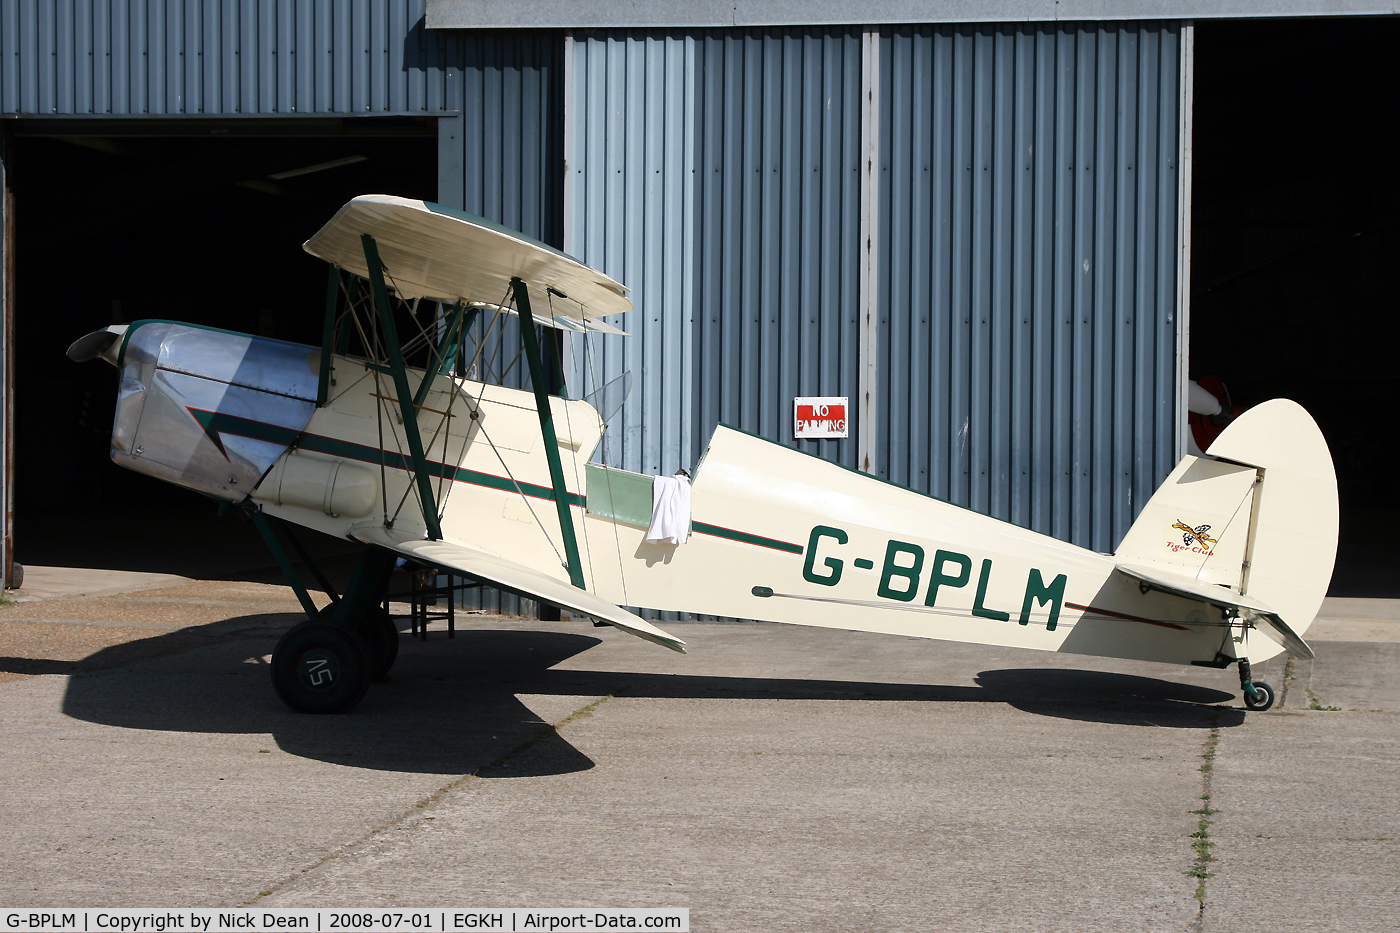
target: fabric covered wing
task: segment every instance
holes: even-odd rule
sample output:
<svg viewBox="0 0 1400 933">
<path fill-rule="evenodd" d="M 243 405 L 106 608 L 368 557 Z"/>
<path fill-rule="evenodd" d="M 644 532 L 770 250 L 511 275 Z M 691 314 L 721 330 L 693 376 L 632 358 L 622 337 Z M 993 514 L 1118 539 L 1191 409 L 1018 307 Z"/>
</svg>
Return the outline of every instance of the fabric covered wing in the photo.
<svg viewBox="0 0 1400 933">
<path fill-rule="evenodd" d="M 684 653 L 685 643 L 633 614 L 592 594 L 520 564 L 471 548 L 442 541 L 432 541 L 398 535 L 373 522 L 352 527 L 350 535 L 363 543 L 382 546 L 408 557 L 471 576 L 515 592 L 530 595 L 577 613 L 595 618 L 662 646 Z"/>
<path fill-rule="evenodd" d="M 512 277 L 519 277 L 539 292 L 540 305 L 552 309 L 552 317 L 571 317 L 581 321 L 624 312 L 633 307 L 622 284 L 553 248 L 480 217 L 437 204 L 385 195 L 362 195 L 345 204 L 327 224 L 303 245 L 307 252 L 362 277 L 368 275 L 361 235 L 373 235 L 387 274 L 388 286 L 405 299 L 418 298 L 496 302 L 505 294 Z M 548 288 L 562 300 L 546 303 L 544 291 Z"/>
</svg>

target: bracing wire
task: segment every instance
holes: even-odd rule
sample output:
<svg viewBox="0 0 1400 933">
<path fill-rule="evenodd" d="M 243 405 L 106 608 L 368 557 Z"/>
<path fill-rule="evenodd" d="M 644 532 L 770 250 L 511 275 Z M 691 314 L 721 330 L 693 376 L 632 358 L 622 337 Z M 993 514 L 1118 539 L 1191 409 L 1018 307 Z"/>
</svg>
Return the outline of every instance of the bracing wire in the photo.
<svg viewBox="0 0 1400 933">
<path fill-rule="evenodd" d="M 1252 482 L 1249 488 L 1239 502 L 1225 526 L 1217 536 L 1217 546 L 1222 542 L 1246 501 L 1249 501 L 1257 486 L 1257 482 Z M 1198 577 L 1207 562 L 1212 557 L 1209 553 L 1201 562 L 1196 573 Z M 1211 547 L 1209 551 L 1214 552 L 1215 548 Z"/>
<path fill-rule="evenodd" d="M 869 608 L 901 611 L 961 618 L 976 618 L 971 610 L 949 609 L 904 604 L 891 601 L 871 601 L 775 592 L 769 592 L 768 597 Z M 1224 619 L 1219 621 L 1203 620 L 1167 620 L 1130 618 L 1091 609 L 1081 613 L 1076 621 L 1088 620 L 1160 625 L 1189 629 L 1222 627 L 1228 629 L 1240 625 L 1250 628 L 1254 627 L 1253 623 L 1241 618 Z M 1031 621 L 1048 622 L 1051 612 L 1046 610 L 1033 610 L 1021 613 Z M 1056 628 L 1072 628 L 1076 622 L 1057 621 Z"/>
<path fill-rule="evenodd" d="M 628 604 L 629 600 L 625 576 L 625 569 L 620 542 L 620 532 L 615 517 L 612 523 L 615 551 L 619 573 L 619 580 L 622 590 L 624 604 Z M 586 333 L 584 337 L 584 351 L 585 373 L 592 376 L 595 390 L 601 389 L 602 384 L 594 367 L 596 363 L 589 353 L 593 333 Z M 615 501 L 611 472 L 608 462 L 608 444 L 606 430 L 600 445 L 610 508 Z"/>
<path fill-rule="evenodd" d="M 452 411 L 457 399 L 457 392 L 447 393 L 448 400 L 434 438 L 440 433 L 442 437 L 442 462 L 445 468 L 439 471 L 435 503 L 438 509 L 440 522 L 445 513 L 447 496 L 451 489 L 454 481 L 446 476 L 447 469 L 452 469 L 454 478 L 456 463 L 452 463 L 449 458 L 449 445 L 451 433 L 451 418 L 455 417 Z M 437 379 L 438 374 L 445 366 L 446 345 L 441 352 L 435 353 L 433 368 L 427 378 Z M 460 302 L 454 307 L 454 313 L 458 315 L 457 326 L 457 346 L 463 338 L 460 330 L 461 316 L 465 313 Z"/>
<path fill-rule="evenodd" d="M 491 381 L 494 370 L 485 354 L 485 348 L 498 322 L 504 315 L 497 313 L 492 315 L 491 319 L 484 332 L 476 343 L 470 369 L 474 371 L 479 365 L 486 371 L 477 373 L 481 377 L 477 381 L 484 384 Z M 508 301 L 513 301 L 513 287 L 509 285 L 496 306 L 502 308 L 506 307 Z"/>
<path fill-rule="evenodd" d="M 474 419 L 478 429 L 484 438 L 540 530 L 562 566 L 567 567 L 567 560 L 556 545 L 547 528 L 539 516 L 519 480 L 517 480 L 500 450 L 492 439 L 485 425 L 485 419 L 479 417 L 486 388 L 485 382 L 478 382 L 480 389 L 479 396 L 473 399 L 463 383 L 453 380 L 456 391 L 461 394 L 471 413 L 478 416 Z M 504 295 L 501 307 L 506 307 Z M 463 446 L 464 452 L 467 442 L 464 437 Z"/>
<path fill-rule="evenodd" d="M 386 455 L 383 432 L 383 416 L 382 409 L 377 402 L 376 406 L 380 475 L 380 484 L 382 505 L 383 521 L 386 527 L 392 525 L 388 515 L 387 500 L 387 470 L 385 461 Z M 373 370 L 375 384 L 377 392 L 382 388 L 380 384 L 380 374 L 377 370 Z"/>
</svg>

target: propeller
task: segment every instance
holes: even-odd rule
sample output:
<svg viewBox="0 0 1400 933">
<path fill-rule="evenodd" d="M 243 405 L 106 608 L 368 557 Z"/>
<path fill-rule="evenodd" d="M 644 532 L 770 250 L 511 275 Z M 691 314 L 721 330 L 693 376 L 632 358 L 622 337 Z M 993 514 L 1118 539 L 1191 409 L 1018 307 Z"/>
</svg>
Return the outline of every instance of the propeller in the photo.
<svg viewBox="0 0 1400 933">
<path fill-rule="evenodd" d="M 69 359 L 75 362 L 87 362 L 99 356 L 117 366 L 117 358 L 115 353 L 109 352 L 125 333 L 128 325 L 114 325 L 114 326 L 90 333 L 80 338 L 70 345 L 66 353 Z"/>
</svg>

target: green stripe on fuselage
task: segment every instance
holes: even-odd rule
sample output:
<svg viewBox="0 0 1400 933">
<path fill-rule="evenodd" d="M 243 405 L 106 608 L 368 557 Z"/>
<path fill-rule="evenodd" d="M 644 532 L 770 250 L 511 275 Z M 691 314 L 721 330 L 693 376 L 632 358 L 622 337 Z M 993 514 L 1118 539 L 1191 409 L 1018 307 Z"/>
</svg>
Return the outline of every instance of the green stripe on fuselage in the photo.
<svg viewBox="0 0 1400 933">
<path fill-rule="evenodd" d="M 225 451 L 218 434 L 228 434 L 265 441 L 340 458 L 373 464 L 383 463 L 385 467 L 412 473 L 411 458 L 399 453 L 329 437 L 296 431 L 283 427 L 223 413 L 189 409 L 190 413 L 220 450 Z M 527 496 L 553 501 L 554 494 L 551 488 L 428 460 L 426 466 L 429 477 L 443 478 L 508 492 L 521 492 Z M 568 505 L 584 507 L 585 497 L 568 492 Z"/>
<path fill-rule="evenodd" d="M 804 550 L 803 546 L 698 521 L 692 521 L 692 531 L 752 545 L 759 546 L 794 554 L 802 554 Z"/>
<path fill-rule="evenodd" d="M 412 472 L 411 458 L 399 453 L 330 437 L 302 432 L 233 415 L 190 408 L 189 412 L 219 449 L 225 452 L 219 434 L 227 434 L 265 441 L 348 460 L 382 465 L 391 469 Z M 429 475 L 506 492 L 519 492 L 538 499 L 554 501 L 554 491 L 549 487 L 528 483 L 428 460 L 426 465 Z M 695 532 L 794 554 L 803 554 L 804 548 L 800 545 L 694 520 L 691 527 Z M 586 503 L 586 497 L 568 492 L 568 505 L 583 508 Z"/>
</svg>

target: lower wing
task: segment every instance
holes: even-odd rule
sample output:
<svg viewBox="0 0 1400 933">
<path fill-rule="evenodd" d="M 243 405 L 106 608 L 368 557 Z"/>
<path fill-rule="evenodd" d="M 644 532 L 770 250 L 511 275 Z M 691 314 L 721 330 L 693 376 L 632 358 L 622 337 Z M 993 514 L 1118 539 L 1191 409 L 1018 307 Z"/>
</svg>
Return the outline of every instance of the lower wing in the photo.
<svg viewBox="0 0 1400 933">
<path fill-rule="evenodd" d="M 595 595 L 528 567 L 482 551 L 456 544 L 397 535 L 377 523 L 366 523 L 351 528 L 350 535 L 363 543 L 377 545 L 418 561 L 467 575 L 510 591 L 535 598 L 612 625 L 639 637 L 679 652 L 685 652 L 685 643 L 635 615 Z"/>
</svg>

